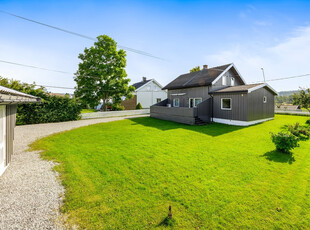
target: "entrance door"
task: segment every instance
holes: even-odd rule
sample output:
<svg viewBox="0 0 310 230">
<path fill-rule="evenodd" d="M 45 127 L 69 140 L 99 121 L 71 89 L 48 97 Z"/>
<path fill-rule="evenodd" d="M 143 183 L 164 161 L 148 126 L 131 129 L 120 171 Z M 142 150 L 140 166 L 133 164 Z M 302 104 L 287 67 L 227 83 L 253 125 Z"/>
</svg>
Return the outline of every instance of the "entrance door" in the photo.
<svg viewBox="0 0 310 230">
<path fill-rule="evenodd" d="M 5 111 L 6 107 L 4 105 L 0 105 L 0 175 L 2 174 L 5 168 L 5 160 L 6 152 L 5 146 L 6 140 L 5 136 L 6 138 L 6 109 Z"/>
</svg>

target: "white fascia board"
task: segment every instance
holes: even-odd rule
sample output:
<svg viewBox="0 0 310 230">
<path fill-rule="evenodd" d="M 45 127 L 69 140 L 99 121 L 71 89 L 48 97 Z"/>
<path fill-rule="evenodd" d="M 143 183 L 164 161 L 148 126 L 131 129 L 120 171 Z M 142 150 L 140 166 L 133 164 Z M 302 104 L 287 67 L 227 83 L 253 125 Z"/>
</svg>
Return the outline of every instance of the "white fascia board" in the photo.
<svg viewBox="0 0 310 230">
<path fill-rule="evenodd" d="M 144 87 L 152 83 L 152 82 L 156 84 L 161 88 L 159 89 L 163 91 L 162 88 L 163 88 L 155 79 L 151 79 L 150 81 L 145 84 L 141 86 L 137 89 L 134 91 L 136 92 L 143 88 Z"/>
<path fill-rule="evenodd" d="M 261 120 L 247 121 L 231 120 L 227 119 L 217 118 L 213 118 L 213 121 L 217 123 L 227 124 L 228 125 L 243 126 L 247 126 L 252 125 L 263 122 L 275 119 L 272 117 L 273 118 L 259 119 Z"/>
<path fill-rule="evenodd" d="M 212 81 L 212 85 L 214 85 L 227 71 L 234 65 L 232 64 L 228 66 L 214 81 Z"/>
<path fill-rule="evenodd" d="M 234 68 L 236 71 L 238 75 L 245 85 L 246 83 L 244 79 L 234 64 L 233 62 L 232 64 L 227 67 L 213 82 L 212 80 L 212 85 L 214 85 L 227 71 L 233 67 L 234 67 Z"/>
<path fill-rule="evenodd" d="M 243 82 L 245 85 L 246 83 L 244 79 L 234 64 L 233 62 L 232 65 L 236 71 Z"/>
<path fill-rule="evenodd" d="M 277 91 L 274 90 L 271 86 L 266 83 L 264 83 L 262 84 L 252 88 L 248 89 L 248 93 L 250 93 L 256 90 L 261 88 L 266 87 L 270 89 L 272 91 L 277 95 L 278 95 Z"/>
</svg>

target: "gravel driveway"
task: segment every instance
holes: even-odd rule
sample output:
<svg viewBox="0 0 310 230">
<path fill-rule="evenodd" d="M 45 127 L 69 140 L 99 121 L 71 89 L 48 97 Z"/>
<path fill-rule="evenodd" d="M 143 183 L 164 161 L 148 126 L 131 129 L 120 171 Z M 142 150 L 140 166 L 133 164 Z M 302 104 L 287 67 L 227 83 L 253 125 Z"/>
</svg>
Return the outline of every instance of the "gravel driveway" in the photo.
<svg viewBox="0 0 310 230">
<path fill-rule="evenodd" d="M 0 229 L 64 229 L 60 222 L 61 217 L 59 210 L 64 192 L 64 189 L 57 178 L 57 173 L 52 170 L 54 163 L 40 159 L 38 152 L 26 152 L 28 145 L 37 139 L 51 134 L 83 126 L 99 123 L 125 119 L 130 117 L 117 117 L 111 118 L 85 120 L 33 125 L 17 126 L 15 129 L 14 152 L 11 163 L 6 171 L 0 178 Z"/>
</svg>

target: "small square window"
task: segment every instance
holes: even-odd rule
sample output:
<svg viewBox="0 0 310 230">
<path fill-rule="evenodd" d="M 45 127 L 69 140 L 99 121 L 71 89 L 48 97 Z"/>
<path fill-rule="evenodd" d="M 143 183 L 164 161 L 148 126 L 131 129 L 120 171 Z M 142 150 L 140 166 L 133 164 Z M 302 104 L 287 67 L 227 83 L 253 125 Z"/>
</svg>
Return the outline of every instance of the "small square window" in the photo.
<svg viewBox="0 0 310 230">
<path fill-rule="evenodd" d="M 267 103 L 267 97 L 265 95 L 263 98 L 263 103 Z"/>
<path fill-rule="evenodd" d="M 161 98 L 156 98 L 156 102 L 158 103 L 161 102 Z"/>
<path fill-rule="evenodd" d="M 221 109 L 224 110 L 231 110 L 231 98 L 222 98 L 221 101 Z"/>
</svg>

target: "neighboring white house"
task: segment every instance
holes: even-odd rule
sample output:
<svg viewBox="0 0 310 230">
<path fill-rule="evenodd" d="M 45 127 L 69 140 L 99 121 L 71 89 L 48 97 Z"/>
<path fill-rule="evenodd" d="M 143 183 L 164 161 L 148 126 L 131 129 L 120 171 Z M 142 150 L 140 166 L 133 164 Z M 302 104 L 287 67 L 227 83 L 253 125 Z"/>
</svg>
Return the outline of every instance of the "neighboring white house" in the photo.
<svg viewBox="0 0 310 230">
<path fill-rule="evenodd" d="M 163 88 L 155 79 L 151 79 L 147 80 L 144 76 L 141 81 L 134 84 L 133 85 L 135 88 L 134 95 L 136 95 L 136 104 L 140 103 L 141 104 L 143 108 L 150 108 L 150 106 L 155 104 L 167 98 L 167 91 L 161 89 Z"/>
</svg>

